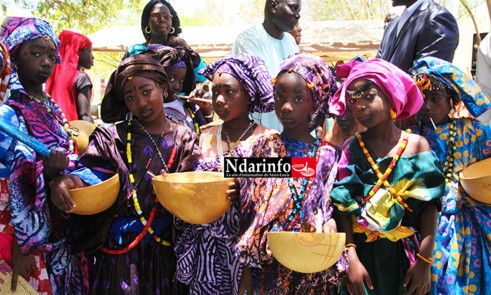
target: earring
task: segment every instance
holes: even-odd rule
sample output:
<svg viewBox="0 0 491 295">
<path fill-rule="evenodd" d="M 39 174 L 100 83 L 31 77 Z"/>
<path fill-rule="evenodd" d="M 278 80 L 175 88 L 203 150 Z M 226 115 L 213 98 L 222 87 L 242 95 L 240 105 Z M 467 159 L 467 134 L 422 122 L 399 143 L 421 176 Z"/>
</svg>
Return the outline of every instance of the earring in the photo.
<svg viewBox="0 0 491 295">
<path fill-rule="evenodd" d="M 393 107 L 391 107 L 390 111 L 390 115 L 392 119 L 395 119 L 397 117 L 397 113 L 395 111 Z"/>
<path fill-rule="evenodd" d="M 144 31 L 146 32 L 144 33 L 150 34 L 151 32 L 151 30 L 148 25 L 147 27 L 145 27 Z"/>
<path fill-rule="evenodd" d="M 171 27 L 170 34 L 174 34 L 175 32 L 175 28 L 173 27 Z"/>
<path fill-rule="evenodd" d="M 165 93 L 164 96 L 164 98 L 167 98 L 168 97 L 168 93 Z"/>
</svg>

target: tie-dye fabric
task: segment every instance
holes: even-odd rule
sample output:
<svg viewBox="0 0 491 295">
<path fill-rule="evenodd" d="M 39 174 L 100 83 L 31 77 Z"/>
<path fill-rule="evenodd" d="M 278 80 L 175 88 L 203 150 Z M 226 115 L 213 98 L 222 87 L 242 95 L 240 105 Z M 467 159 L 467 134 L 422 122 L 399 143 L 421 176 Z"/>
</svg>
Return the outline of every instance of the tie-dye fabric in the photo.
<svg viewBox="0 0 491 295">
<path fill-rule="evenodd" d="M 484 113 L 487 110 L 491 108 L 491 101 L 474 81 L 474 80 L 449 62 L 433 57 L 425 57 L 418 60 L 415 65 L 416 74 L 426 74 L 431 75 L 448 86 L 451 91 L 457 94 L 456 98 L 464 103 L 467 109 L 471 114 L 472 116 L 477 117 Z"/>
<path fill-rule="evenodd" d="M 353 235 L 358 256 L 370 275 L 375 290 L 365 290 L 370 294 L 404 294 L 403 282 L 404 276 L 419 249 L 415 233 L 419 232 L 421 213 L 429 201 L 440 204 L 439 198 L 445 194 L 445 183 L 444 178 L 437 166 L 437 158 L 433 151 L 429 151 L 406 156 L 401 156 L 387 180 L 414 212 L 407 211 L 383 185 L 366 203 L 363 199 L 377 183 L 378 178 L 366 158 L 356 138 L 353 138 L 344 143 L 342 154 L 339 162 L 338 181 L 334 183 L 330 196 L 341 215 L 350 215 L 353 222 Z M 370 147 L 366 145 L 369 152 L 381 171 L 385 171 L 392 161 L 393 157 L 377 158 Z M 361 132 L 362 138 L 366 143 L 365 133 Z M 341 293 L 347 294 L 344 285 Z"/>
<path fill-rule="evenodd" d="M 274 258 L 267 241 L 267 232 L 272 231 L 287 231 L 288 219 L 295 205 L 287 178 L 249 178 L 241 181 L 240 208 L 241 212 L 239 229 L 240 233 L 236 248 L 236 252 L 241 262 L 257 271 L 259 279 L 261 294 L 336 294 L 338 284 L 345 275 L 348 268 L 346 253 L 330 268 L 321 272 L 309 274 L 295 272 L 283 266 Z M 333 206 L 328 195 L 334 181 L 337 169 L 338 152 L 335 148 L 328 146 L 322 146 L 320 152 L 316 174 L 302 207 L 302 212 L 297 223 L 291 231 L 300 231 L 301 227 L 305 231 L 315 231 L 318 220 L 323 224 L 332 217 Z M 295 140 L 282 134 L 264 135 L 254 143 L 250 151 L 250 156 L 263 158 L 274 157 L 304 157 L 311 154 L 313 145 Z M 303 182 L 303 178 L 293 178 L 294 186 L 299 190 Z"/>
<path fill-rule="evenodd" d="M 490 284 L 491 280 L 491 206 L 479 202 L 471 198 L 463 189 L 461 185 L 453 179 L 447 184 L 448 192 L 443 198 L 443 204 L 436 235 L 436 244 L 433 256 L 435 261 L 432 265 L 432 287 L 431 294 L 461 295 L 466 294 L 491 294 Z M 457 173 L 473 163 L 480 161 L 491 156 L 491 126 L 473 119 L 463 119 L 455 120 L 457 127 L 457 133 L 455 138 L 454 169 Z M 442 169 L 450 147 L 450 123 L 438 126 L 435 130 L 431 127 L 414 128 L 414 132 L 418 132 L 428 140 L 432 149 L 438 156 L 440 163 L 440 169 Z"/>
</svg>

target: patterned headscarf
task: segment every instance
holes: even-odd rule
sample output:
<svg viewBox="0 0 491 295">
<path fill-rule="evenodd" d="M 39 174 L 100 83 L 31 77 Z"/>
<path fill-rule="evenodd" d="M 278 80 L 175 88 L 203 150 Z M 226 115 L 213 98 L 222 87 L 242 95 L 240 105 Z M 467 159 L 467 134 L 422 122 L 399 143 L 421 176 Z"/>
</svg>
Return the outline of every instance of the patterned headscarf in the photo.
<svg viewBox="0 0 491 295">
<path fill-rule="evenodd" d="M 182 91 L 187 95 L 196 88 L 196 77 L 193 69 L 198 66 L 200 61 L 199 55 L 193 50 L 179 46 L 174 48 L 173 47 L 157 44 L 149 44 L 147 47 L 147 51 L 144 51 L 143 54 L 149 54 L 162 65 L 168 74 L 171 69 L 181 68 L 185 68 L 187 69 Z"/>
<path fill-rule="evenodd" d="M 4 44 L 0 42 L 0 52 L 1 62 L 2 66 L 0 74 L 0 102 L 3 101 L 7 90 L 10 78 L 11 72 L 11 66 L 10 55 L 8 50 Z"/>
<path fill-rule="evenodd" d="M 451 95 L 454 104 L 461 101 L 464 103 L 467 109 L 474 117 L 478 117 L 491 107 L 491 101 L 474 81 L 462 71 L 447 61 L 433 57 L 424 57 L 417 61 L 414 68 L 416 72 L 415 78 L 422 80 L 424 74 L 430 75 L 438 81 L 446 85 L 453 95 Z M 424 85 L 420 86 L 424 88 Z"/>
<path fill-rule="evenodd" d="M 421 92 L 412 78 L 412 77 L 394 65 L 382 59 L 373 59 L 366 62 L 353 61 L 337 66 L 337 78 L 346 78 L 338 91 L 333 98 L 330 108 L 330 112 L 336 115 L 341 115 L 348 110 L 346 101 L 348 96 L 347 91 L 348 86 L 356 79 L 364 79 L 375 83 L 382 91 L 391 103 L 396 114 L 396 119 L 405 119 L 417 113 L 424 103 Z"/>
<path fill-rule="evenodd" d="M 67 30 L 65 30 L 60 33 L 59 38 L 61 42 L 59 52 L 63 59 L 64 64 L 55 65 L 53 73 L 46 83 L 46 92 L 52 96 L 60 106 L 65 114 L 68 121 L 77 120 L 78 118 L 78 114 L 76 106 L 77 93 L 73 86 L 73 82 L 76 74 L 79 62 L 79 50 L 83 50 L 92 47 L 92 42 L 84 35 Z"/>
<path fill-rule="evenodd" d="M 47 37 L 54 42 L 57 50 L 57 63 L 63 63 L 59 52 L 60 42 L 50 24 L 44 20 L 37 18 L 15 17 L 6 17 L 0 28 L 0 39 L 5 45 L 9 51 L 12 61 L 15 60 L 16 54 L 21 44 L 36 38 L 45 38 Z"/>
<path fill-rule="evenodd" d="M 204 76 L 212 82 L 214 76 L 220 72 L 229 74 L 236 78 L 243 86 L 249 95 L 252 102 L 249 112 L 256 112 L 263 113 L 270 112 L 274 109 L 273 86 L 271 82 L 271 77 L 263 60 L 258 57 L 243 53 L 232 55 L 217 60 L 199 71 L 198 73 Z"/>
<path fill-rule="evenodd" d="M 105 94 L 101 106 L 101 116 L 103 121 L 107 123 L 111 123 L 124 120 L 128 111 L 122 92 L 125 83 L 133 77 L 136 76 L 150 79 L 160 84 L 167 83 L 167 75 L 165 71 L 158 62 L 150 56 L 145 54 L 139 54 L 123 59 L 117 70 L 112 73 L 107 85 Z"/>
<path fill-rule="evenodd" d="M 280 65 L 278 77 L 285 71 L 294 72 L 302 76 L 311 90 L 314 101 L 318 104 L 318 108 L 312 116 L 309 125 L 309 130 L 312 130 L 321 124 L 328 112 L 329 102 L 331 97 L 337 89 L 333 75 L 331 71 L 324 61 L 320 57 L 306 53 L 296 53 L 284 59 Z"/>
</svg>

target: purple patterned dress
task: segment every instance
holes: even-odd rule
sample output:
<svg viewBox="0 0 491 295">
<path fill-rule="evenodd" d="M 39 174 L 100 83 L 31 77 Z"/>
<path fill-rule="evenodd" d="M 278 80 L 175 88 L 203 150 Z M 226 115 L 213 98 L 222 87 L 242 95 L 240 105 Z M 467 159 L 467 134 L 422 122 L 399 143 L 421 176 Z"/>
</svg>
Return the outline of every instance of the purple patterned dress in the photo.
<svg viewBox="0 0 491 295">
<path fill-rule="evenodd" d="M 258 274 L 261 294 L 336 294 L 338 284 L 345 275 L 348 267 L 346 253 L 328 270 L 311 274 L 298 273 L 283 266 L 274 258 L 267 242 L 267 232 L 272 231 L 286 231 L 288 223 L 288 218 L 293 208 L 294 204 L 287 178 L 250 178 L 241 183 L 241 198 L 240 236 L 236 248 L 241 262 L 254 269 Z M 302 209 L 302 213 L 298 222 L 291 231 L 300 231 L 301 224 L 315 229 L 316 223 L 316 215 L 320 215 L 323 224 L 332 217 L 333 206 L 328 196 L 336 176 L 339 153 L 335 148 L 323 145 L 320 149 L 320 154 L 315 178 Z M 260 137 L 251 148 L 251 157 L 303 157 L 310 156 L 313 146 L 293 139 L 281 134 Z M 295 178 L 294 183 L 299 190 L 303 179 Z"/>
<path fill-rule="evenodd" d="M 43 171 L 43 163 L 41 157 L 34 150 L 20 142 L 13 141 L 11 146 L 14 156 L 11 163 L 6 166 L 11 166 L 10 183 L 11 202 L 10 202 L 12 221 L 14 225 L 17 240 L 24 254 L 37 253 L 43 253 L 45 258 L 53 294 L 86 294 L 88 289 L 87 262 L 82 254 L 72 255 L 70 246 L 65 241 L 69 215 L 56 208 L 49 200 L 49 188 L 45 182 Z M 30 98 L 18 83 L 12 92 L 7 104 L 13 108 L 17 114 L 21 131 L 29 133 L 41 141 L 48 149 L 55 148 L 65 150 L 70 156 L 68 137 L 66 131 L 51 114 L 47 112 L 43 106 Z M 69 169 L 73 169 L 75 162 L 71 159 Z M 46 105 L 56 112 L 51 104 Z M 55 113 L 60 117 L 60 113 Z"/>
<path fill-rule="evenodd" d="M 131 190 L 126 149 L 128 127 L 127 122 L 122 122 L 108 129 L 99 127 L 92 133 L 87 150 L 80 160 L 81 167 L 73 173 L 92 185 L 95 178 L 106 179 L 117 171 L 121 181 L 121 189 L 116 203 L 106 211 L 92 216 L 73 215 L 70 222 L 68 242 L 73 245 L 76 252 L 83 251 L 88 255 L 95 257 L 95 265 L 90 273 L 90 294 L 173 294 L 176 261 L 173 247 L 160 243 L 149 233 L 133 248 L 126 253 L 118 254 L 109 254 L 100 250 L 102 246 L 114 250 L 126 248 L 143 231 L 143 226 L 135 207 L 132 198 L 127 198 L 130 194 Z M 156 208 L 155 217 L 151 225 L 157 236 L 170 243 L 174 241 L 176 232 L 172 222 L 172 215 L 155 200 L 150 176 L 146 173 L 145 166 L 152 157 L 148 170 L 157 176 L 163 167 L 160 157 L 154 151 L 155 147 L 149 138 L 134 123 L 131 128 L 131 148 L 133 160 L 132 170 L 136 183 L 141 178 L 140 184 L 136 187 L 139 204 L 144 217 L 148 220 L 152 208 Z M 193 167 L 191 163 L 200 157 L 196 135 L 188 128 L 171 122 L 171 127 L 160 139 L 160 134 L 151 134 L 162 154 L 164 161 L 168 161 L 175 145 L 177 149 L 174 162 L 169 171 L 170 173 L 188 171 Z"/>
</svg>

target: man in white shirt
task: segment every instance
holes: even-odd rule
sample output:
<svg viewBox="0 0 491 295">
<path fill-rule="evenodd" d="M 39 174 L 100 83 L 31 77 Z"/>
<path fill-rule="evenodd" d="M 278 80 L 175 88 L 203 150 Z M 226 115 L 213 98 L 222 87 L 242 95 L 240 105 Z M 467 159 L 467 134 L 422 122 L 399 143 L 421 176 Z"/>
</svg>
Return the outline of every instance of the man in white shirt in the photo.
<svg viewBox="0 0 491 295">
<path fill-rule="evenodd" d="M 413 66 L 414 62 L 420 58 L 427 56 L 431 56 L 443 59 L 452 62 L 459 39 L 459 34 L 457 22 L 453 16 L 447 9 L 431 0 L 393 0 L 392 6 L 400 6 L 404 5 L 407 7 L 400 17 L 390 22 L 384 32 L 384 35 L 378 50 L 377 57 L 389 61 L 403 70 L 409 73 Z"/>
<path fill-rule="evenodd" d="M 288 32 L 292 31 L 300 18 L 301 0 L 266 0 L 265 9 L 265 15 L 263 23 L 249 28 L 239 34 L 235 41 L 231 54 L 246 53 L 259 57 L 264 61 L 272 77 L 276 76 L 281 62 L 284 58 L 299 51 L 298 47 L 293 37 Z M 258 113 L 254 113 L 253 117 L 255 121 L 267 127 L 281 131 L 282 127 L 274 112 L 264 113 L 260 117 Z"/>
<path fill-rule="evenodd" d="M 488 97 L 491 97 L 491 34 L 487 33 L 489 34 L 482 40 L 477 52 L 476 71 L 475 81 L 480 87 Z M 491 123 L 491 110 L 488 110 L 478 118 L 480 120 L 484 122 Z"/>
</svg>

